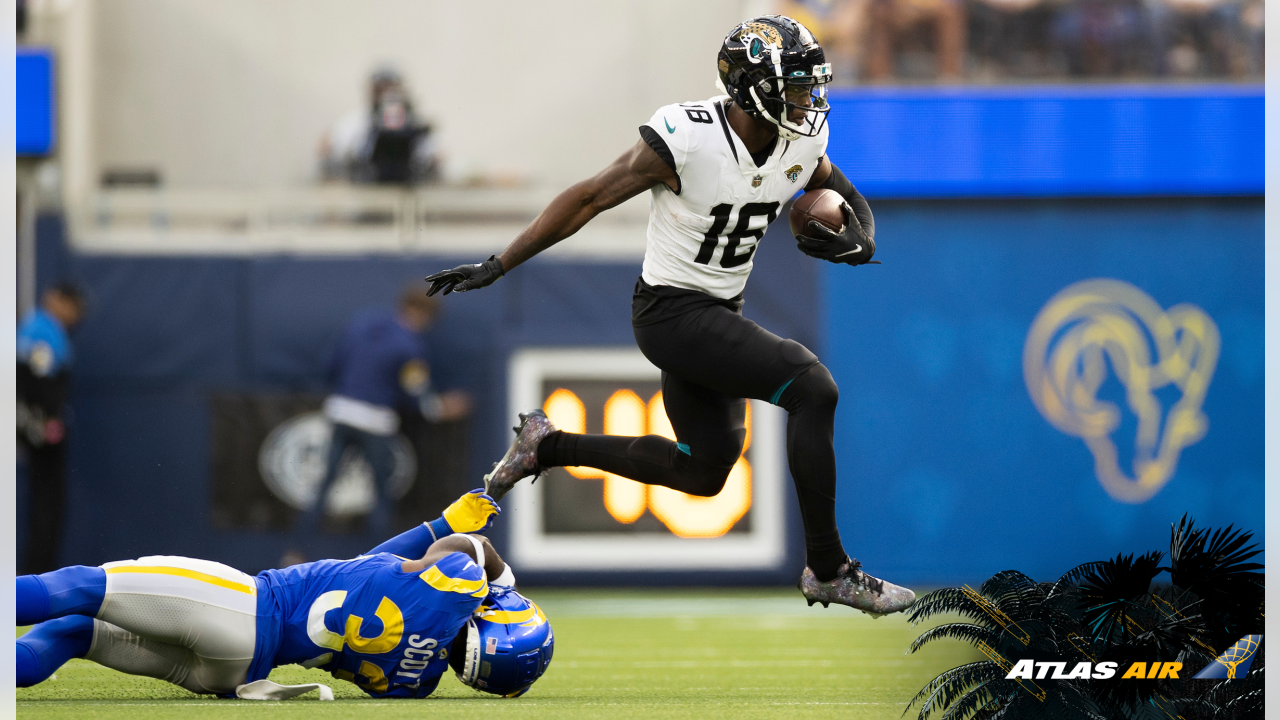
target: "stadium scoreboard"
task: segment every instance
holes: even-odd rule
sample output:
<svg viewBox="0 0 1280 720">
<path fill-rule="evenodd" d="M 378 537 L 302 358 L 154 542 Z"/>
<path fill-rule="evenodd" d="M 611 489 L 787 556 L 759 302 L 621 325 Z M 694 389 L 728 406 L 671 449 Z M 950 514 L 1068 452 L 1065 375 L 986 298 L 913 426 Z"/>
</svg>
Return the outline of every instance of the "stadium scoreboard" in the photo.
<svg viewBox="0 0 1280 720">
<path fill-rule="evenodd" d="M 535 484 L 522 484 L 508 496 L 512 530 L 511 555 L 517 566 L 540 570 L 689 570 L 699 569 L 766 570 L 779 566 L 784 558 L 783 432 L 786 413 L 766 403 L 751 400 L 747 408 L 745 449 L 719 495 L 705 499 L 660 486 L 649 486 L 593 468 L 571 467 L 549 469 Z M 663 402 L 659 371 L 634 348 L 530 348 L 514 352 L 509 368 L 510 417 L 535 407 L 543 409 L 556 427 L 569 432 L 635 436 L 653 434 L 675 439 Z"/>
</svg>

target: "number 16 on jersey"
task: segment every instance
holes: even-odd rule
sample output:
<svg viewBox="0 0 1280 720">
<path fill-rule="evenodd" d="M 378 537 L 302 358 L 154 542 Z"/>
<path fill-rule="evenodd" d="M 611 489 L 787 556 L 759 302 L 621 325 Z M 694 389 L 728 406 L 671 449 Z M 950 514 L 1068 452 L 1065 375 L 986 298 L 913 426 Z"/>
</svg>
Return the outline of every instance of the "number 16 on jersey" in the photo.
<svg viewBox="0 0 1280 720">
<path fill-rule="evenodd" d="M 738 208 L 737 222 L 733 231 L 726 236 L 721 235 L 729 223 L 735 207 L 727 203 L 718 204 L 710 210 L 710 216 L 714 218 L 713 224 L 705 234 L 698 253 L 694 260 L 697 264 L 709 265 L 722 237 L 728 238 L 719 262 L 722 268 L 732 268 L 740 266 L 750 261 L 758 243 L 768 226 L 777 218 L 779 202 L 747 203 Z M 752 238 L 745 252 L 739 252 L 742 241 L 747 238 Z M 754 218 L 763 218 L 764 222 L 754 229 L 750 229 Z"/>
</svg>

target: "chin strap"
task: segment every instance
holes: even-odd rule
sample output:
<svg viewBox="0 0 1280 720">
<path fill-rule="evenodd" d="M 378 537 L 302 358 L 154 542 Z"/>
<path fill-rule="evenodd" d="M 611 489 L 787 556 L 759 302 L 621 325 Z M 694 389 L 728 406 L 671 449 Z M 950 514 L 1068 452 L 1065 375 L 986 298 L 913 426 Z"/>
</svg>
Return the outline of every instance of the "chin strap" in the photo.
<svg viewBox="0 0 1280 720">
<path fill-rule="evenodd" d="M 334 695 L 331 689 L 326 684 L 314 683 L 295 685 L 283 685 L 264 679 L 249 683 L 240 685 L 236 689 L 236 697 L 248 700 L 271 701 L 278 701 L 287 700 L 305 694 L 314 690 L 319 690 L 319 701 L 334 701 Z"/>
</svg>

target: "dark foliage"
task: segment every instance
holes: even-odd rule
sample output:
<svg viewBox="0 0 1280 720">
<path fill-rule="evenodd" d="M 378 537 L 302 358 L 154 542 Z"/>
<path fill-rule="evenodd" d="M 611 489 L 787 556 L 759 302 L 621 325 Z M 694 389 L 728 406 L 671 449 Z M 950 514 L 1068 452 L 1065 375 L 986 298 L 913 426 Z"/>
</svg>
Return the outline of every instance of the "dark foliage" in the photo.
<svg viewBox="0 0 1280 720">
<path fill-rule="evenodd" d="M 1256 544 L 1248 544 L 1252 537 L 1251 533 L 1229 527 L 1214 532 L 1204 529 L 1196 529 L 1192 520 L 1186 515 L 1173 528 L 1170 555 L 1170 572 L 1173 585 L 1201 601 L 1198 612 L 1205 618 L 1206 629 L 1213 642 L 1224 647 L 1246 634 L 1261 634 L 1262 628 L 1261 609 L 1264 597 L 1263 565 L 1248 561 L 1261 553 Z"/>
<path fill-rule="evenodd" d="M 958 615 L 962 619 L 925 630 L 911 645 L 911 653 L 938 639 L 954 639 L 973 644 L 990 659 L 946 671 L 920 690 L 903 715 L 919 704 L 918 720 L 1005 720 L 1073 718 L 1124 719 L 1242 720 L 1262 717 L 1265 672 L 1263 650 L 1259 648 L 1247 677 L 1238 681 L 1191 680 L 1192 676 L 1245 634 L 1261 633 L 1264 589 L 1263 566 L 1250 560 L 1260 553 L 1249 532 L 1230 527 L 1214 531 L 1196 528 L 1186 515 L 1172 529 L 1168 568 L 1160 566 L 1164 553 L 1129 554 L 1077 566 L 1052 583 L 1040 583 L 1015 570 L 1003 571 L 976 588 L 945 588 L 922 596 L 911 609 L 912 624 L 943 614 Z M 1006 679 L 1015 663 L 1026 660 L 1059 664 L 1059 678 Z M 1136 663 L 1182 663 L 1176 678 L 1122 679 L 1123 674 Z M 1115 676 L 1109 679 L 1086 678 L 1072 672 L 1104 662 L 1116 662 Z M 1167 570 L 1170 584 L 1157 584 Z"/>
</svg>

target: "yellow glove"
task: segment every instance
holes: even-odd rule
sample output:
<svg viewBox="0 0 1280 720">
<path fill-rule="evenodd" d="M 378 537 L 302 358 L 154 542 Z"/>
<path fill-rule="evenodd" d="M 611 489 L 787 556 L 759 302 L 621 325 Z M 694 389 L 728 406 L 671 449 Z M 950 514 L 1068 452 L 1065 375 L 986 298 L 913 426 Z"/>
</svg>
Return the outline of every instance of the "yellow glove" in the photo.
<svg viewBox="0 0 1280 720">
<path fill-rule="evenodd" d="M 476 489 L 464 494 L 444 511 L 443 518 L 453 533 L 463 533 L 480 532 L 490 528 L 501 509 L 494 500 L 481 489 Z"/>
</svg>

